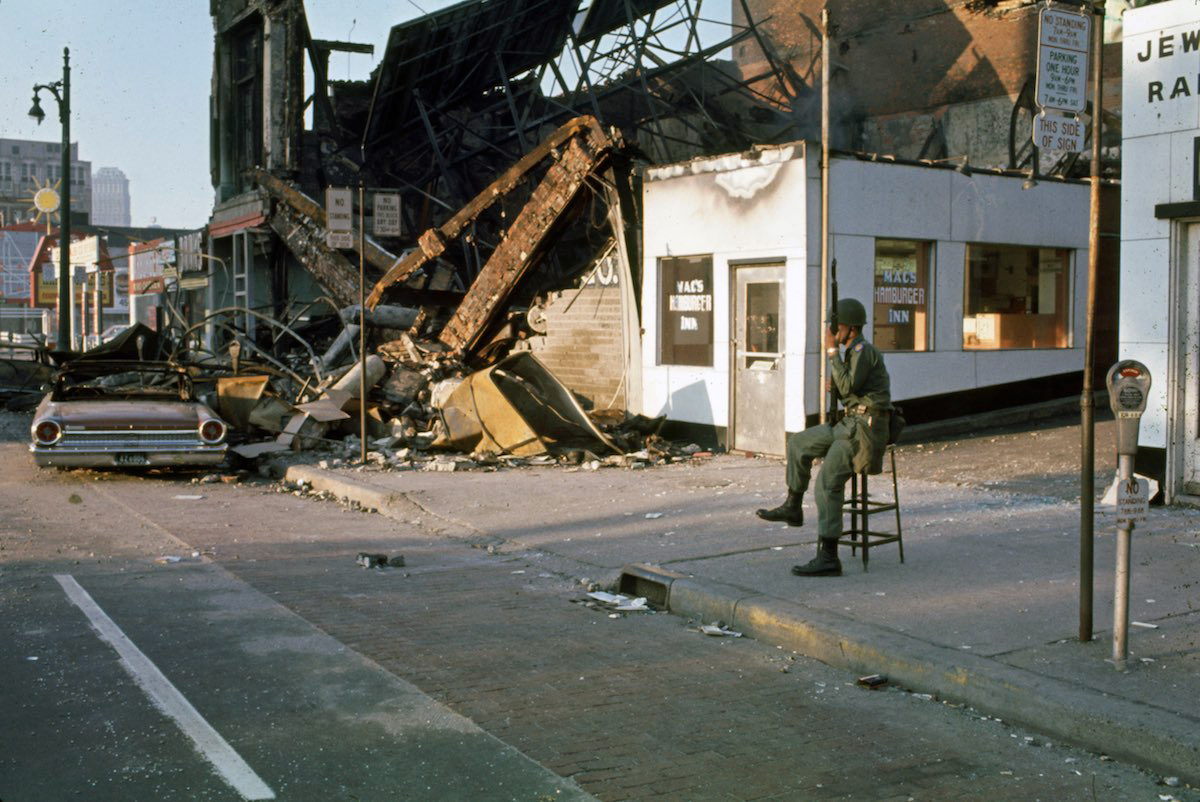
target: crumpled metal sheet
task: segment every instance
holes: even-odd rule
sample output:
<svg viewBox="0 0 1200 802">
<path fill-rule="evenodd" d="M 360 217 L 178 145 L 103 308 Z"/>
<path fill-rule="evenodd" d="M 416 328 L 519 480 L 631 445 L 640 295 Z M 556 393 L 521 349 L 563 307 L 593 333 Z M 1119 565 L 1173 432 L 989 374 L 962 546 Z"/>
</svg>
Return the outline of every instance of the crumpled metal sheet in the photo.
<svg viewBox="0 0 1200 802">
<path fill-rule="evenodd" d="M 222 377 L 216 379 L 217 403 L 218 414 L 233 427 L 244 430 L 249 428 L 251 413 L 260 401 L 269 382 L 269 377 L 261 375 Z"/>
<path fill-rule="evenodd" d="M 595 426 L 569 390 L 531 352 L 515 352 L 489 367 L 470 375 L 456 388 L 439 410 L 447 432 L 432 445 L 469 452 L 483 451 L 520 456 L 534 456 L 560 449 L 584 448 L 602 453 L 622 453 L 616 444 Z"/>
</svg>

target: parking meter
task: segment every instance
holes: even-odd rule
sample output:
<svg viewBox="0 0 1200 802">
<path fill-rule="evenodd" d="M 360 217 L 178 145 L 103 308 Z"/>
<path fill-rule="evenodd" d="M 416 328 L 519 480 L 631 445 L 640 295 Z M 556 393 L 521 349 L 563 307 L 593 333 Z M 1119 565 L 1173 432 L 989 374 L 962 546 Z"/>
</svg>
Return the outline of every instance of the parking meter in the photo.
<svg viewBox="0 0 1200 802">
<path fill-rule="evenodd" d="M 1137 450 L 1140 419 L 1146 407 L 1151 376 L 1145 365 L 1135 360 L 1123 360 L 1111 367 L 1106 376 L 1106 382 L 1118 429 L 1117 528 L 1115 582 L 1114 593 L 1113 664 L 1119 671 L 1124 671 L 1128 654 L 1128 600 L 1129 596 L 1131 535 L 1134 518 L 1145 515 L 1145 508 L 1148 503 L 1148 488 L 1133 475 L 1133 465 Z"/>
<path fill-rule="evenodd" d="M 1135 360 L 1124 360 L 1113 365 L 1107 373 L 1106 380 L 1111 407 L 1116 418 L 1118 439 L 1117 451 L 1118 455 L 1136 456 L 1140 418 L 1145 410 L 1151 381 L 1150 372 L 1145 365 Z"/>
</svg>

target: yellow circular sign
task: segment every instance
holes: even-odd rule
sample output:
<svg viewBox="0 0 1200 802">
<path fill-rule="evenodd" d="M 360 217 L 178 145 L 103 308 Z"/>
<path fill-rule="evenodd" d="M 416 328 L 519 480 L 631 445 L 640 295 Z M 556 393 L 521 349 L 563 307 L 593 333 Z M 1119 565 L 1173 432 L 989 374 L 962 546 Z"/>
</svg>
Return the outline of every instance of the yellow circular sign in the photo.
<svg viewBox="0 0 1200 802">
<path fill-rule="evenodd" d="M 53 213 L 59 209 L 61 200 L 58 192 L 50 186 L 46 186 L 39 189 L 33 196 L 33 202 L 36 209 L 42 213 Z"/>
</svg>

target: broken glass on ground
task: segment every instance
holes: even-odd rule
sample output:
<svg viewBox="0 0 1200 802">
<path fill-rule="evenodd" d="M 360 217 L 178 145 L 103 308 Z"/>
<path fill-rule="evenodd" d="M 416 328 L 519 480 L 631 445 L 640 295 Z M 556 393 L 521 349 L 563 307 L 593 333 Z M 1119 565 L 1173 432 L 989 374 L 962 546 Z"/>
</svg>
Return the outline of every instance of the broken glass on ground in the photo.
<svg viewBox="0 0 1200 802">
<path fill-rule="evenodd" d="M 645 597 L 630 597 L 620 594 L 615 594 L 602 591 L 592 591 L 587 594 L 588 600 L 583 602 L 587 606 L 593 609 L 607 610 L 618 612 L 654 612 L 653 608 L 649 605 Z"/>
<path fill-rule="evenodd" d="M 727 625 L 720 621 L 709 624 L 702 624 L 697 627 L 688 627 L 692 630 L 711 637 L 742 637 L 743 633 L 729 629 Z"/>
</svg>

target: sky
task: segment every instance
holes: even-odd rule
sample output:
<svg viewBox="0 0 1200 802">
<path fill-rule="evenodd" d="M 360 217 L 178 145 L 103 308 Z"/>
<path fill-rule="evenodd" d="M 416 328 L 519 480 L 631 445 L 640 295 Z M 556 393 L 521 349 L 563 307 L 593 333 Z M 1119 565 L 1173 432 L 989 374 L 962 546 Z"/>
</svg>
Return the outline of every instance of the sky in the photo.
<svg viewBox="0 0 1200 802">
<path fill-rule="evenodd" d="M 209 174 L 209 136 L 208 107 L 211 84 L 213 29 L 208 0 L 56 0 L 52 2 L 0 0 L 0 138 L 61 142 L 62 134 L 57 105 L 49 92 L 41 92 L 41 104 L 46 116 L 40 126 L 28 116 L 34 84 L 51 84 L 63 78 L 63 47 L 70 48 L 70 141 L 78 144 L 79 158 L 91 162 L 92 172 L 102 167 L 119 167 L 130 181 L 132 224 L 197 229 L 207 222 L 214 200 Z M 331 58 L 331 78 L 365 80 L 382 54 L 391 25 L 452 5 L 452 0 L 307 0 L 305 5 L 313 37 L 375 44 L 375 55 L 336 53 Z"/>
</svg>

